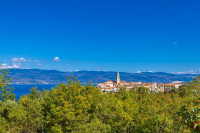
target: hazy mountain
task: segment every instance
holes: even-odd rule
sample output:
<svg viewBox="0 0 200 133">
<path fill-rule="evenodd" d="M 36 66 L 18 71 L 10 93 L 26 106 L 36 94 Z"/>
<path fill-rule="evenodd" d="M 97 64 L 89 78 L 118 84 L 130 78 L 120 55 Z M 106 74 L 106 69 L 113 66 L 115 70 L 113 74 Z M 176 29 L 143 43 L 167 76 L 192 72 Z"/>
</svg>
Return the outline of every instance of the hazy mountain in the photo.
<svg viewBox="0 0 200 133">
<path fill-rule="evenodd" d="M 82 83 L 87 83 L 90 81 L 94 82 L 92 83 L 97 83 L 104 82 L 108 80 L 115 80 L 117 72 L 107 71 L 85 71 L 63 72 L 55 70 L 50 70 L 30 69 L 10 69 L 10 74 L 13 78 L 12 84 L 56 84 L 60 82 L 65 82 L 67 76 L 76 77 Z M 193 78 L 198 75 L 192 74 L 173 74 L 161 72 L 152 72 L 132 73 L 120 72 L 121 80 L 138 82 L 136 81 L 146 82 L 169 83 L 175 81 L 185 81 L 187 82 L 193 79 Z"/>
</svg>

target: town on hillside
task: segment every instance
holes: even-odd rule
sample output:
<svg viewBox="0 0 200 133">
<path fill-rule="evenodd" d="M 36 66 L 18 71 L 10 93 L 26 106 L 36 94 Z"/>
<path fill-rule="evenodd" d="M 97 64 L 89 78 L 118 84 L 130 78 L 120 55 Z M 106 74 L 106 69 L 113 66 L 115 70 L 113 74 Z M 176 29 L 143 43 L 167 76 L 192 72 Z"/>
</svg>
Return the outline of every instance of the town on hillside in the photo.
<svg viewBox="0 0 200 133">
<path fill-rule="evenodd" d="M 130 81 L 132 82 L 120 81 L 120 76 L 118 71 L 116 78 L 116 81 L 112 81 L 110 80 L 104 83 L 100 83 L 96 86 L 102 89 L 100 90 L 107 93 L 112 91 L 113 92 L 117 92 L 122 87 L 126 87 L 124 88 L 131 89 L 137 87 L 144 87 L 148 88 L 150 92 L 168 92 L 174 88 L 178 89 L 181 85 L 185 84 L 184 82 L 180 82 L 176 81 L 171 83 L 164 83 L 158 84 L 155 82 L 148 83 L 136 82 Z"/>
</svg>

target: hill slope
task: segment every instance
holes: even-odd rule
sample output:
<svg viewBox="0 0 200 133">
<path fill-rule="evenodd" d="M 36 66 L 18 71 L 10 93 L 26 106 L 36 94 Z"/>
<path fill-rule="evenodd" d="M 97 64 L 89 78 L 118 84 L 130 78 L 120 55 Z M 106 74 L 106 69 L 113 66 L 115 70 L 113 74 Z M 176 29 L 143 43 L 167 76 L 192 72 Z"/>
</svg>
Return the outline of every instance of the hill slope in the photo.
<svg viewBox="0 0 200 133">
<path fill-rule="evenodd" d="M 12 84 L 57 84 L 57 83 L 66 81 L 66 77 L 68 76 L 75 77 L 82 83 L 87 83 L 90 81 L 94 82 L 92 83 L 97 83 L 104 82 L 108 80 L 115 80 L 116 76 L 116 72 L 108 71 L 87 71 L 67 72 L 63 72 L 55 70 L 50 70 L 30 69 L 10 69 L 10 74 L 13 78 Z M 198 75 L 190 74 L 173 74 L 161 72 L 156 72 L 150 73 L 152 72 L 132 73 L 120 72 L 120 74 L 121 80 L 138 82 L 136 81 L 146 82 L 169 83 L 175 81 L 187 81 L 187 82 L 193 79 L 193 78 Z"/>
</svg>

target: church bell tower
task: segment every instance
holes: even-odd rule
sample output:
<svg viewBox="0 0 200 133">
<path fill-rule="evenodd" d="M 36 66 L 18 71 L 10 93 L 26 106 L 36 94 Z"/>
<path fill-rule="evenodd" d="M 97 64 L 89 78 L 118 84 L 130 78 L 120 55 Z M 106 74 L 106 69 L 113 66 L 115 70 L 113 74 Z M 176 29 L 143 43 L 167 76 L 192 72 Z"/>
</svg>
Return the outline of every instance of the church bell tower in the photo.
<svg viewBox="0 0 200 133">
<path fill-rule="evenodd" d="M 120 76 L 118 71 L 117 74 L 116 81 L 117 85 L 120 84 Z"/>
</svg>

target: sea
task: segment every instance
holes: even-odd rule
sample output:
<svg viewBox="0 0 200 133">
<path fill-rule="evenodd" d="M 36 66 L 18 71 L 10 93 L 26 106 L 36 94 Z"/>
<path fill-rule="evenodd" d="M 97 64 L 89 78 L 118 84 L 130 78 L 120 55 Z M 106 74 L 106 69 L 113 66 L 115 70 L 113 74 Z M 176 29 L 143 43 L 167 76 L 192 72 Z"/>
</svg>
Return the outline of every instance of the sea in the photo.
<svg viewBox="0 0 200 133">
<path fill-rule="evenodd" d="M 21 96 L 26 95 L 29 93 L 30 93 L 30 89 L 33 87 L 37 87 L 38 90 L 43 91 L 43 89 L 48 90 L 50 90 L 53 86 L 53 88 L 57 86 L 56 84 L 41 85 L 37 85 L 33 84 L 35 85 L 12 85 L 12 86 L 14 89 L 13 93 L 15 93 L 17 101 L 18 100 L 19 100 Z"/>
<path fill-rule="evenodd" d="M 32 85 L 11 85 L 14 89 L 13 93 L 16 95 L 16 99 L 19 100 L 21 96 L 26 95 L 29 93 L 30 93 L 30 89 L 34 87 L 38 87 L 37 88 L 39 91 L 43 91 L 43 89 L 48 90 L 49 90 L 53 87 L 54 88 L 59 84 L 41 84 L 43 85 L 39 84 L 39 85 L 34 84 Z M 94 86 L 98 85 L 96 84 L 98 83 L 93 83 Z M 85 85 L 83 82 L 82 85 Z"/>
</svg>

